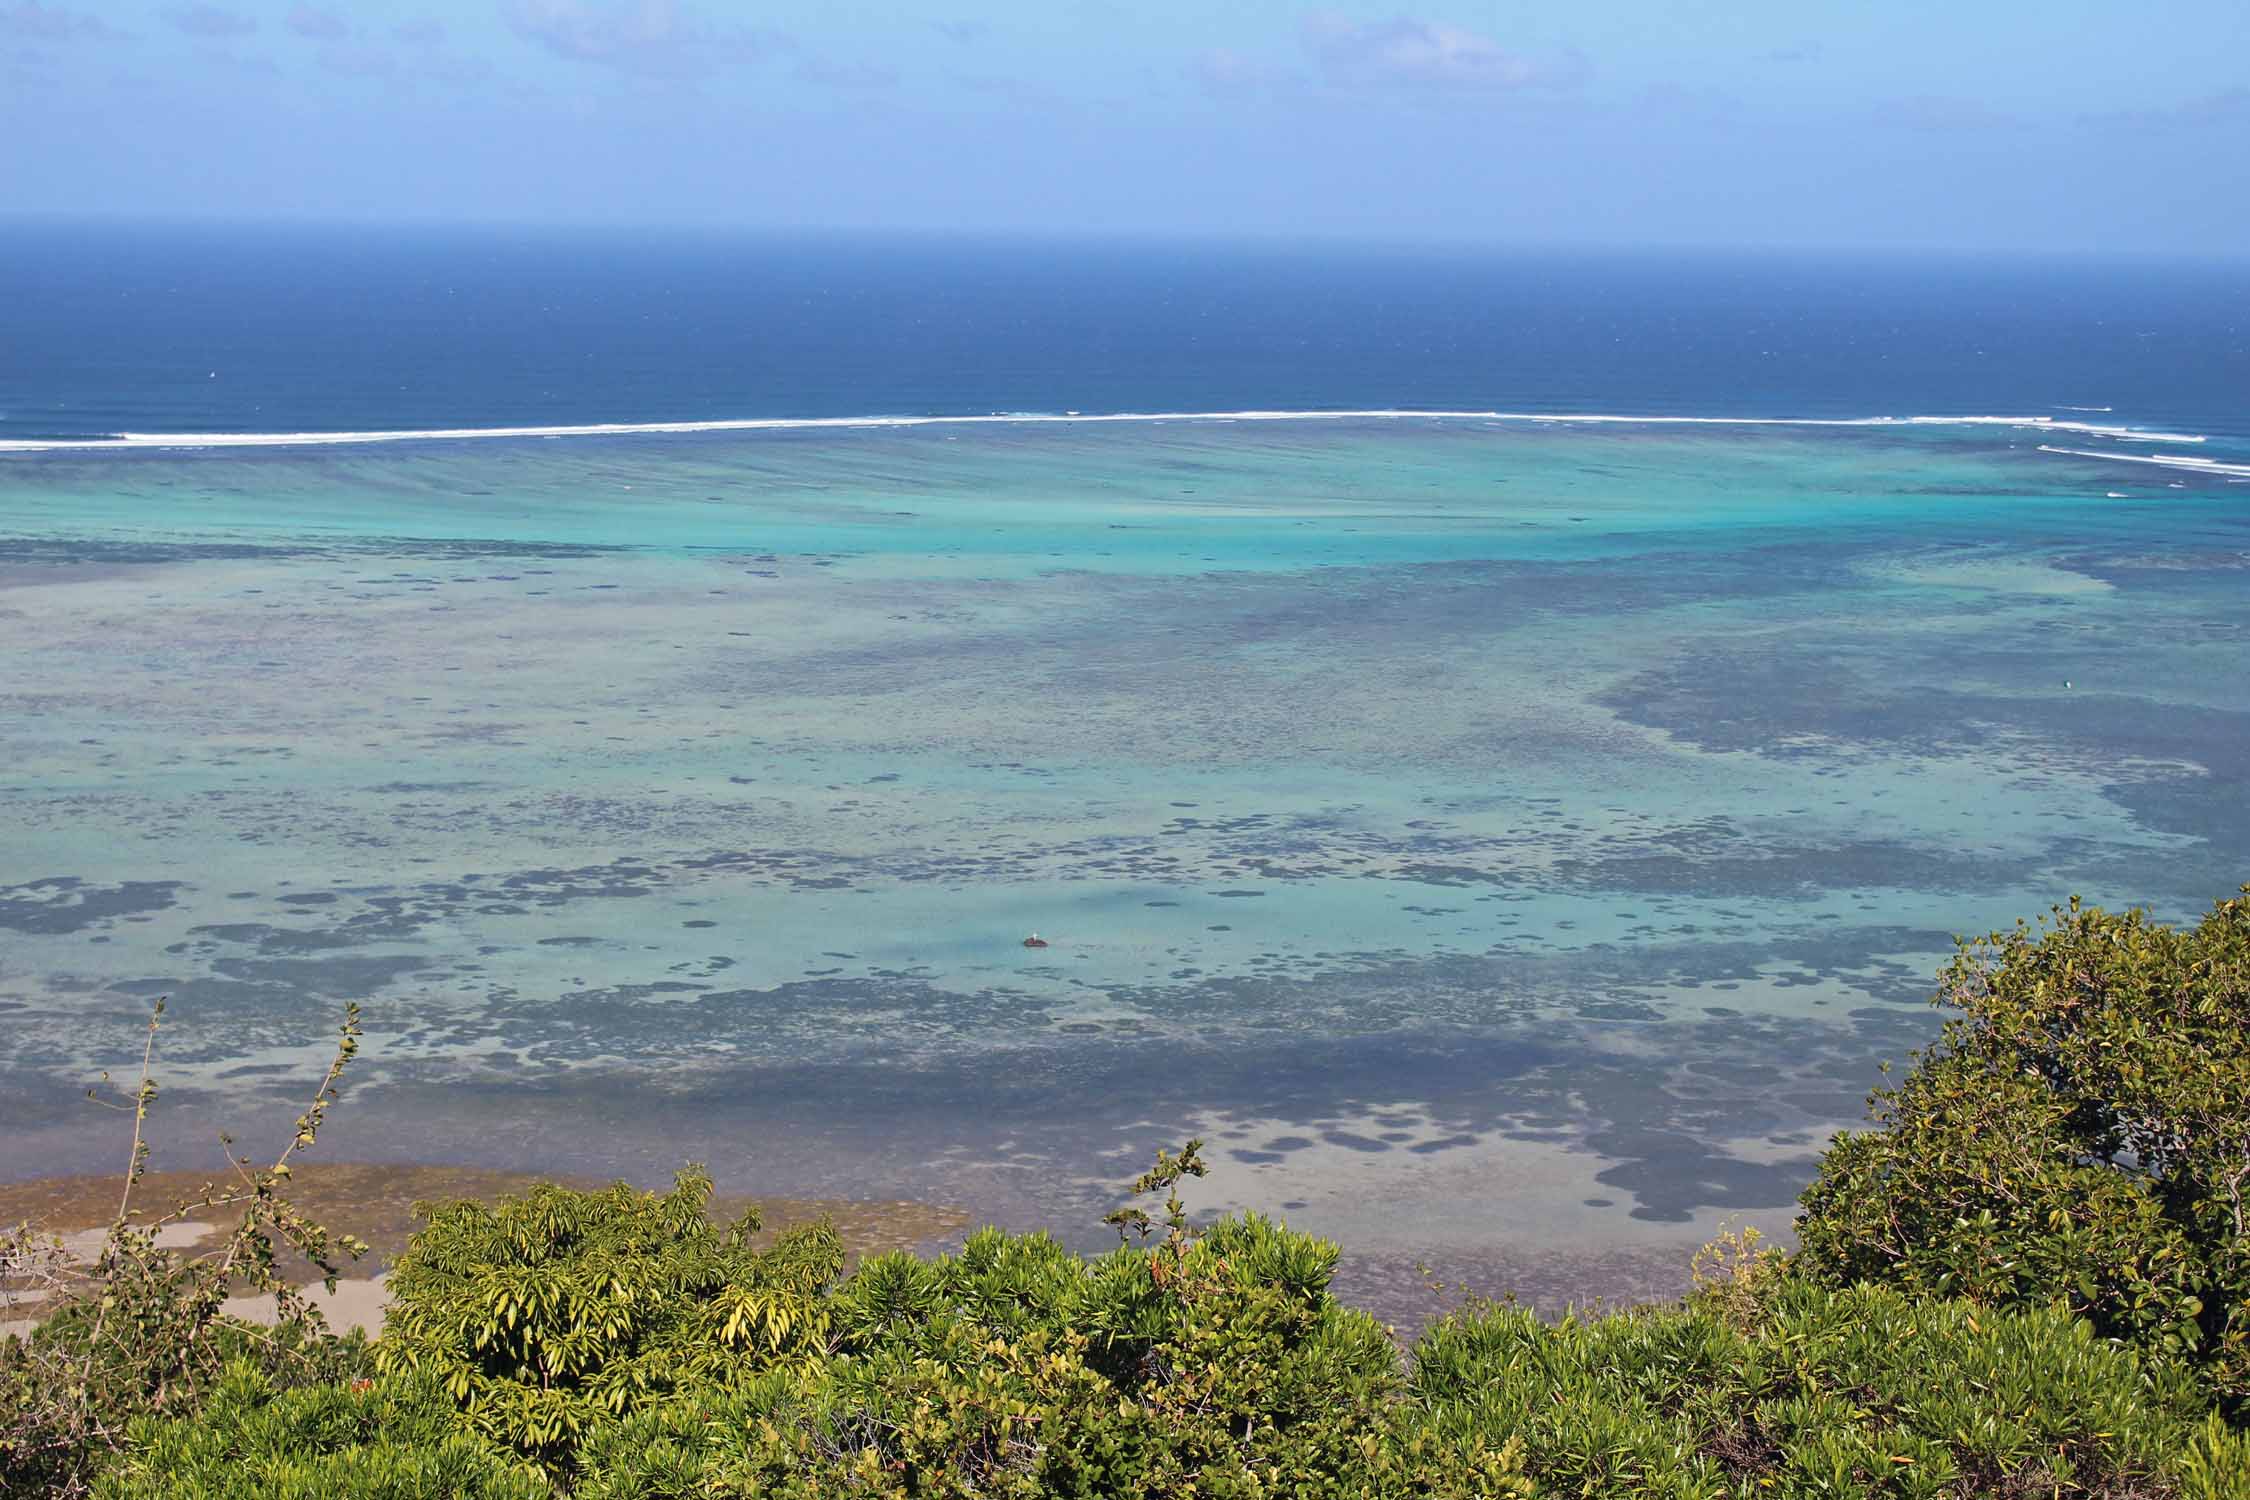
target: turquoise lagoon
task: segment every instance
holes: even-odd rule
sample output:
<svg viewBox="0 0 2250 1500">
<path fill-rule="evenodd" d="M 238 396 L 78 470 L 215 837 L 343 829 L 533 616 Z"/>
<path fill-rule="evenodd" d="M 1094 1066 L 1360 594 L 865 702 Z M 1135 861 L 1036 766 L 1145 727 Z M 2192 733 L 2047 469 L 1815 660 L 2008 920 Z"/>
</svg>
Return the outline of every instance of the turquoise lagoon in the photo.
<svg viewBox="0 0 2250 1500">
<path fill-rule="evenodd" d="M 1827 1133 L 1856 1119 L 1879 1065 L 1932 1036 L 1931 979 L 1952 943 L 2074 894 L 2186 918 L 2250 876 L 2250 489 L 2230 477 L 2045 452 L 2032 428 L 1624 425 L 1409 419 L 978 424 L 256 448 L 31 452 L 0 462 L 0 1171 L 16 1178 L 109 1165 L 118 1152 L 78 1096 L 97 1070 L 129 1064 L 148 1001 L 172 997 L 161 1053 L 174 1162 L 200 1161 L 217 1122 L 280 1131 L 346 999 L 364 1004 L 369 1044 L 332 1139 L 337 1153 L 661 1176 L 690 1156 L 748 1190 L 949 1198 L 1005 1222 L 1093 1223 L 1151 1147 L 1194 1131 L 1213 1141 L 1209 1201 L 1275 1210 L 1352 1245 L 1370 1285 L 1424 1260 L 1484 1285 L 1627 1292 L 1677 1274 L 1680 1247 L 1730 1215 L 1779 1228 Z M 2146 453 L 2095 434 L 2067 446 Z"/>
</svg>

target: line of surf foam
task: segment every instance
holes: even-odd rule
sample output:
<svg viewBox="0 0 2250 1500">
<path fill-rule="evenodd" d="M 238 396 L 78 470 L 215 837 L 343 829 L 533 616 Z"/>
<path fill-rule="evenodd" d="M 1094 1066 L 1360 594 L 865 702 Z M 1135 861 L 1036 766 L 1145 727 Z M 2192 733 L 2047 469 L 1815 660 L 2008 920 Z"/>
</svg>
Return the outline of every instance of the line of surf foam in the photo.
<svg viewBox="0 0 2250 1500">
<path fill-rule="evenodd" d="M 1181 422 L 1295 422 L 1391 420 L 1479 421 L 1542 424 L 1681 425 L 1859 428 L 1899 426 L 1993 426 L 2076 433 L 2122 440 L 2202 443 L 2204 436 L 2060 419 L 2045 415 L 1926 415 L 1903 417 L 1812 418 L 1519 412 L 1492 410 L 1371 408 L 1339 410 L 1265 410 L 1096 413 L 1001 413 L 958 415 L 750 418 L 661 422 L 275 433 L 119 433 L 108 437 L 0 439 L 0 452 L 353 445 L 397 442 L 586 437 L 730 432 L 852 430 L 958 425 L 1107 424 Z"/>
<path fill-rule="evenodd" d="M 2098 450 L 2083 450 L 2040 444 L 2038 451 L 2052 454 L 2145 465 L 2203 474 L 2250 477 L 2250 464 L 2235 464 L 2198 456 L 2155 454 L 2129 454 Z"/>
</svg>

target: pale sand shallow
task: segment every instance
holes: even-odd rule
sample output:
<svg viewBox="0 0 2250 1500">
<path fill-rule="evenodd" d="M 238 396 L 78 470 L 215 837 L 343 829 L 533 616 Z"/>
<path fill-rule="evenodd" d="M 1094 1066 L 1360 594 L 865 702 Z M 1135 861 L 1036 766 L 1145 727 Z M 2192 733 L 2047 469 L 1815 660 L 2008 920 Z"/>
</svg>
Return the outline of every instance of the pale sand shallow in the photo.
<svg viewBox="0 0 2250 1500">
<path fill-rule="evenodd" d="M 1301 1122 L 1237 1118 L 1215 1123 L 1204 1151 L 1213 1175 L 1187 1185 L 1181 1195 L 1198 1217 L 1280 1203 L 1285 1222 L 1343 1247 L 1333 1289 L 1342 1301 L 1369 1311 L 1408 1336 L 1471 1298 L 1512 1299 L 1551 1315 L 1571 1307 L 1666 1302 L 1688 1291 L 1694 1253 L 1724 1231 L 1754 1226 L 1770 1245 L 1792 1243 L 1793 1204 L 1747 1210 L 1707 1207 L 1675 1221 L 1620 1217 L 1631 1188 L 1603 1180 L 1619 1163 L 1560 1141 L 1531 1140 L 1520 1134 L 1463 1142 L 1402 1167 L 1398 1152 L 1367 1149 L 1384 1137 L 1420 1136 L 1424 1145 L 1445 1142 L 1441 1122 L 1416 1119 L 1413 1105 L 1398 1105 L 1328 1122 L 1308 1134 Z M 1803 1146 L 1736 1142 L 1735 1159 L 1799 1157 Z M 1279 1136 L 1290 1145 L 1275 1161 L 1245 1161 L 1239 1153 Z M 1676 1170 L 1690 1175 L 1713 1165 L 1682 1161 Z"/>
</svg>

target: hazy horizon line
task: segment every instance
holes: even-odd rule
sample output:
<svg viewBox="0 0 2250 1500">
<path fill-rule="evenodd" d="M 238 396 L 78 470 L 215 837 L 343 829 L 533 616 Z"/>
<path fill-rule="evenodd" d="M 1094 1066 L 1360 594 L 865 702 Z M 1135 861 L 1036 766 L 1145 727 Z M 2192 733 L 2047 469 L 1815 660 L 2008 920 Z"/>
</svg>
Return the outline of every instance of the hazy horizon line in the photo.
<svg viewBox="0 0 2250 1500">
<path fill-rule="evenodd" d="M 1372 235 L 1339 232 L 1072 227 L 975 227 L 954 225 L 745 223 L 697 220 L 629 222 L 601 219 L 430 216 L 206 215 L 155 211 L 0 209 L 0 225 L 32 229 L 160 228 L 203 233 L 392 232 L 401 235 L 646 237 L 754 242 L 889 241 L 991 246 L 1042 244 L 1115 248 L 1229 248 L 1277 252 L 1320 251 L 1407 255 L 1520 254 L 1837 259 L 2093 262 L 2250 267 L 2250 247 L 2195 251 L 2138 247 L 2037 246 L 1634 239 L 1546 239 L 1527 237 Z"/>
</svg>

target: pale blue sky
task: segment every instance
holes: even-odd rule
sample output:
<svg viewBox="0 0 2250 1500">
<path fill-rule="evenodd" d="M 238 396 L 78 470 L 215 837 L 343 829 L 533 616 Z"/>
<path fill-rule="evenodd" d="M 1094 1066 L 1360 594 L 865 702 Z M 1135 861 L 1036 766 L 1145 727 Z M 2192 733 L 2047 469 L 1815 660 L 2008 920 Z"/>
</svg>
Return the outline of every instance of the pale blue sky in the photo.
<svg viewBox="0 0 2250 1500">
<path fill-rule="evenodd" d="M 1670 243 L 2124 250 L 2239 255 L 2250 245 L 2250 5 L 2241 0 L 1829 3 L 1597 0 L 1545 7 L 1466 0 L 1321 5 L 1272 0 L 1050 0 L 1046 3 L 614 0 L 0 0 L 0 204 L 23 213 L 583 222 L 1337 236 L 1551 243 Z"/>
</svg>

